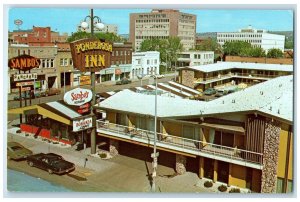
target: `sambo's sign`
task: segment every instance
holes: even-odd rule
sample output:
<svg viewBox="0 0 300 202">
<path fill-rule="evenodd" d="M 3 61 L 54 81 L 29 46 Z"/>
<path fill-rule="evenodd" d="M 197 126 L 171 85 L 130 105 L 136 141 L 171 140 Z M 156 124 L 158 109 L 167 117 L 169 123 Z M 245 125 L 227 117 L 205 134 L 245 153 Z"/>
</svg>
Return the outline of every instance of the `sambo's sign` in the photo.
<svg viewBox="0 0 300 202">
<path fill-rule="evenodd" d="M 88 117 L 90 118 L 86 118 L 77 120 L 73 120 L 73 132 L 75 132 L 87 129 L 92 127 L 92 117 Z"/>
<path fill-rule="evenodd" d="M 64 101 L 68 104 L 71 105 L 80 106 L 86 103 L 91 101 L 92 99 L 92 91 L 88 89 L 77 88 L 75 89 L 74 89 L 65 93 L 64 97 Z"/>
<path fill-rule="evenodd" d="M 73 62 L 73 66 L 77 69 L 78 69 L 82 72 L 94 72 L 99 71 L 108 67 L 110 67 L 110 59 L 112 51 L 112 44 L 110 43 L 101 41 L 97 39 L 81 39 L 83 40 L 78 40 L 71 43 L 70 44 L 71 51 Z"/>
<path fill-rule="evenodd" d="M 34 57 L 29 55 L 23 55 L 16 57 L 12 58 L 8 61 L 8 65 L 10 68 L 17 69 L 24 71 L 28 71 L 34 68 L 39 67 L 40 63 L 40 59 Z"/>
</svg>

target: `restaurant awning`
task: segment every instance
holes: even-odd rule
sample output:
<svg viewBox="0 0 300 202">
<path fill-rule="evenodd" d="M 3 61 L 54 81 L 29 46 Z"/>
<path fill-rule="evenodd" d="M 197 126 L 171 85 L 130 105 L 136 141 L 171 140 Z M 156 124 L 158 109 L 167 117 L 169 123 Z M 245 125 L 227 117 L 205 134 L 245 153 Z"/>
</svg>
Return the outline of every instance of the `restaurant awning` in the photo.
<svg viewBox="0 0 300 202">
<path fill-rule="evenodd" d="M 22 114 L 26 115 L 36 113 L 34 114 L 39 114 L 41 115 L 57 121 L 72 126 L 72 120 L 81 116 L 82 115 L 78 113 L 59 102 L 55 101 L 56 102 L 52 102 L 46 103 L 30 106 L 19 108 L 12 109 L 8 110 L 8 114 Z"/>
</svg>

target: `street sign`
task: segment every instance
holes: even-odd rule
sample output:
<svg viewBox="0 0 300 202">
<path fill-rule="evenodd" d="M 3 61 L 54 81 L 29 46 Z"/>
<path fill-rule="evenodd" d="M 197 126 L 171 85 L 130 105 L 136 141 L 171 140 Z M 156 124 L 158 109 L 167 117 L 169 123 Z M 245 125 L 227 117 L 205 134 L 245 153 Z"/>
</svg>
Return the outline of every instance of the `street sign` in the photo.
<svg viewBox="0 0 300 202">
<path fill-rule="evenodd" d="M 34 82 L 33 81 L 29 81 L 27 82 L 22 82 L 16 83 L 16 85 L 17 87 L 24 86 L 34 85 Z"/>
<path fill-rule="evenodd" d="M 159 157 L 159 151 L 158 153 L 157 151 L 155 156 L 154 153 L 151 153 L 151 158 L 155 158 Z"/>
<path fill-rule="evenodd" d="M 31 80 L 37 79 L 37 73 L 31 73 L 27 74 L 14 74 L 13 79 L 14 81 L 18 81 Z"/>
</svg>

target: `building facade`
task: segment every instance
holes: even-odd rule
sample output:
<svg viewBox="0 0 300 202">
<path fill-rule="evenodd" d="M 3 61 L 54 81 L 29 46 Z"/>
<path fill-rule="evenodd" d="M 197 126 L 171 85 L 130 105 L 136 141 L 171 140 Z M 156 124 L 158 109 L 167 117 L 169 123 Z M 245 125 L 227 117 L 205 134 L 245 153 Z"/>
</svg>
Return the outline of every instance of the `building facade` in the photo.
<svg viewBox="0 0 300 202">
<path fill-rule="evenodd" d="M 157 51 L 149 51 L 147 52 L 136 52 L 132 54 L 132 61 L 131 78 L 138 78 L 139 75 L 147 75 L 152 74 L 150 75 L 159 74 L 160 57 L 160 53 Z"/>
<path fill-rule="evenodd" d="M 9 41 L 13 44 L 25 44 L 31 46 L 50 46 L 58 42 L 66 42 L 68 35 L 67 33 L 63 33 L 61 36 L 58 32 L 51 31 L 51 27 L 37 27 L 33 26 L 33 29 L 27 30 L 13 30 L 15 31 L 9 33 Z"/>
<path fill-rule="evenodd" d="M 189 67 L 184 67 L 179 70 L 179 83 L 198 90 L 203 91 L 209 88 L 217 88 L 221 86 L 228 86 L 232 85 L 235 86 L 241 84 L 247 85 L 249 86 L 265 81 L 281 76 L 293 74 L 293 65 L 269 64 L 250 63 L 236 62 L 217 62 L 219 63 Z"/>
<path fill-rule="evenodd" d="M 241 41 L 248 42 L 254 47 L 259 47 L 263 49 L 267 52 L 270 49 L 275 48 L 284 51 L 285 37 L 284 35 L 271 34 L 264 30 L 253 29 L 250 25 L 249 27 L 245 29 L 241 29 L 237 32 L 223 32 L 217 33 L 217 43 L 223 46 L 226 42 Z"/>
<path fill-rule="evenodd" d="M 174 168 L 179 175 L 187 171 L 197 173 L 199 177 L 209 179 L 215 182 L 221 182 L 227 184 L 229 188 L 236 187 L 249 189 L 251 192 L 272 193 L 292 192 L 294 180 L 293 175 L 293 109 L 293 75 L 276 78 L 256 85 L 222 98 L 207 102 L 158 96 L 157 123 L 157 140 L 156 145 L 159 152 L 158 164 Z M 97 121 L 98 142 L 105 142 L 110 146 L 106 147 L 112 156 L 125 153 L 131 150 L 131 156 L 143 157 L 147 161 L 152 161 L 151 157 L 154 135 L 154 99 L 149 96 L 127 90 L 124 90 L 113 95 L 102 102 L 98 107 L 106 112 L 106 119 Z"/>
<path fill-rule="evenodd" d="M 10 45 L 8 49 L 8 59 L 24 54 L 33 56 L 41 60 L 40 66 L 31 70 L 31 73 L 37 73 L 37 79 L 35 82 L 35 87 L 38 89 L 57 88 L 59 87 L 57 72 L 56 60 L 57 52 L 57 47 L 51 46 L 49 47 L 45 46 L 41 47 L 39 46 L 35 47 L 26 45 L 20 45 L 14 44 L 16 45 Z M 8 73 L 9 83 L 8 88 L 8 92 L 16 92 L 19 90 L 16 86 L 16 82 L 13 81 L 13 75 L 18 74 L 18 70 L 8 68 L 9 69 Z"/>
<path fill-rule="evenodd" d="M 160 39 L 166 39 L 169 37 L 179 37 L 183 46 L 185 50 L 188 50 L 195 47 L 196 27 L 196 15 L 189 14 L 180 12 L 177 10 L 159 10 L 155 9 L 148 13 L 130 13 L 130 33 L 129 40 L 133 43 L 135 51 L 139 51 L 142 41 L 146 39 L 151 39 L 155 38 Z"/>
<path fill-rule="evenodd" d="M 178 54 L 177 65 L 178 66 L 194 66 L 201 65 L 210 64 L 214 63 L 214 52 L 212 51 L 185 51 L 187 52 L 182 52 Z"/>
</svg>

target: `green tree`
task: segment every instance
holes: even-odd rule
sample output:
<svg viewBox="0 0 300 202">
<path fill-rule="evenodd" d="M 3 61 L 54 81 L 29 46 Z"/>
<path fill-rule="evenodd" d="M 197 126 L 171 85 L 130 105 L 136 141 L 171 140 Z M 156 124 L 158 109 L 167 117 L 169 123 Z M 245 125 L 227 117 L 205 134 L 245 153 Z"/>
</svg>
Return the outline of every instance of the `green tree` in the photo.
<svg viewBox="0 0 300 202">
<path fill-rule="evenodd" d="M 171 67 L 173 62 L 174 65 L 177 61 L 178 57 L 178 53 L 183 51 L 183 46 L 179 37 L 170 37 L 167 39 L 166 48 L 166 52 L 170 61 Z"/>
<path fill-rule="evenodd" d="M 112 43 L 115 42 L 122 42 L 125 40 L 113 33 L 95 33 L 94 36 L 96 38 L 104 40 Z M 67 40 L 67 42 L 72 42 L 81 39 L 88 38 L 92 38 L 91 33 L 89 33 L 80 31 L 72 34 Z"/>
<path fill-rule="evenodd" d="M 67 42 L 69 42 L 69 43 L 80 39 L 89 38 L 91 37 L 91 34 L 86 32 L 79 31 L 79 32 L 72 33 L 72 35 L 68 37 Z"/>
<path fill-rule="evenodd" d="M 283 57 L 283 53 L 280 49 L 272 48 L 271 50 L 270 48 L 267 54 L 267 57 L 270 58 L 279 58 Z"/>
<path fill-rule="evenodd" d="M 241 41 L 235 41 L 233 42 L 225 42 L 224 46 L 223 47 L 223 51 L 225 55 L 239 56 L 244 54 L 249 50 L 246 50 L 251 48 L 251 44 L 247 42 Z"/>
<path fill-rule="evenodd" d="M 195 49 L 201 51 L 215 51 L 220 48 L 218 47 L 221 46 L 217 43 L 216 39 L 208 38 L 209 39 L 205 39 L 200 45 L 197 45 Z"/>
</svg>

